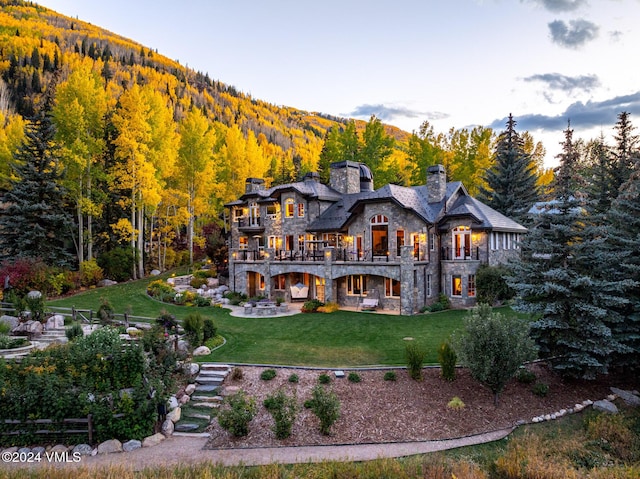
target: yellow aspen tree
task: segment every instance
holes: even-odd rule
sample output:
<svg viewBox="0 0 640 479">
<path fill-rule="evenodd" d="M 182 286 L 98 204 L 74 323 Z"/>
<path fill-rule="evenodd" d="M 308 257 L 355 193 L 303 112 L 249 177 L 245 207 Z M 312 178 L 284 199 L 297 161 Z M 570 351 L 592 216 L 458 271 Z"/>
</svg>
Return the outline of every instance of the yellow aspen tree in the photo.
<svg viewBox="0 0 640 479">
<path fill-rule="evenodd" d="M 188 233 L 189 261 L 193 264 L 194 226 L 196 217 L 204 212 L 208 205 L 208 198 L 212 193 L 214 185 L 212 180 L 215 176 L 214 161 L 214 148 L 216 140 L 215 133 L 210 123 L 198 108 L 193 108 L 187 114 L 179 126 L 180 138 L 180 145 L 178 153 L 178 172 L 176 176 L 177 182 L 181 189 L 187 193 Z"/>
<path fill-rule="evenodd" d="M 56 100 L 53 110 L 53 116 L 57 129 L 56 139 L 60 142 L 62 150 L 62 158 L 66 173 L 65 178 L 65 186 L 76 206 L 77 238 L 76 243 L 78 261 L 80 265 L 85 260 L 85 236 L 87 244 L 87 259 L 93 258 L 93 217 L 101 215 L 101 205 L 92 198 L 92 184 L 97 172 L 95 166 L 104 149 L 104 119 L 107 109 L 107 99 L 102 80 L 92 68 L 90 62 L 83 62 L 69 75 L 68 79 L 60 84 L 56 91 Z"/>
<path fill-rule="evenodd" d="M 152 163 L 147 160 L 149 153 L 149 145 L 151 141 L 151 126 L 148 121 L 150 107 L 137 83 L 131 88 L 124 92 L 119 99 L 119 105 L 112 119 L 114 125 L 117 131 L 117 135 L 114 140 L 115 150 L 114 155 L 117 162 L 112 171 L 113 187 L 117 190 L 124 190 L 130 192 L 128 205 L 131 212 L 130 220 L 132 233 L 130 243 L 132 250 L 136 252 L 136 236 L 140 237 L 143 233 L 144 226 L 142 221 L 145 202 L 153 202 L 157 204 L 160 200 L 155 169 Z M 135 280 L 144 274 L 144 270 L 140 266 L 140 259 L 138 265 L 134 265 L 132 273 Z M 138 249 L 137 254 L 142 257 L 143 250 Z"/>
<path fill-rule="evenodd" d="M 0 110 L 0 191 L 5 191 L 9 189 L 11 179 L 15 177 L 12 166 L 14 162 L 14 155 L 18 148 L 22 143 L 25 137 L 25 131 L 26 123 L 20 115 L 5 113 Z"/>
</svg>

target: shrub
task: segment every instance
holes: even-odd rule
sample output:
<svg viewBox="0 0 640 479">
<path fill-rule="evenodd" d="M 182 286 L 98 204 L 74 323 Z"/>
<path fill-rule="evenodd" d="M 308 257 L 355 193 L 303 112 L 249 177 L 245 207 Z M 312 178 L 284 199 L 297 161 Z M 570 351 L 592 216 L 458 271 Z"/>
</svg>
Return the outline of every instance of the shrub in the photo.
<svg viewBox="0 0 640 479">
<path fill-rule="evenodd" d="M 523 367 L 518 370 L 518 371 L 516 375 L 516 379 L 519 383 L 526 384 L 530 384 L 536 381 L 536 374 Z"/>
<path fill-rule="evenodd" d="M 266 369 L 261 373 L 260 378 L 261 379 L 267 381 L 274 379 L 276 377 L 277 373 L 274 369 Z"/>
<path fill-rule="evenodd" d="M 275 300 L 274 299 L 276 305 L 279 306 L 286 301 L 285 300 L 283 297 L 276 297 Z"/>
<path fill-rule="evenodd" d="M 191 279 L 190 284 L 190 286 L 196 289 L 197 289 L 206 284 L 207 284 L 207 279 L 204 277 L 195 277 L 195 276 Z"/>
<path fill-rule="evenodd" d="M 177 326 L 177 322 L 175 316 L 163 310 L 158 318 L 156 318 L 156 323 L 162 326 L 165 330 L 170 331 L 175 330 Z"/>
<path fill-rule="evenodd" d="M 494 402 L 497 406 L 499 395 L 508 381 L 513 377 L 524 362 L 534 359 L 536 355 L 536 347 L 529 335 L 529 323 L 514 316 L 506 317 L 494 311 L 489 305 L 481 304 L 472 309 L 467 316 L 462 329 L 453 333 L 453 345 L 463 365 L 469 368 L 472 377 L 489 388 L 494 393 Z"/>
<path fill-rule="evenodd" d="M 397 378 L 396 375 L 395 371 L 387 371 L 386 373 L 385 371 L 384 378 L 382 378 L 386 381 L 396 381 Z"/>
<path fill-rule="evenodd" d="M 0 349 L 13 349 L 21 347 L 26 346 L 28 342 L 26 338 L 14 338 L 4 334 L 0 334 Z"/>
<path fill-rule="evenodd" d="M 150 282 L 147 287 L 147 294 L 162 302 L 169 302 L 173 301 L 176 294 L 175 290 L 169 284 L 164 281 L 159 279 L 154 281 Z"/>
<path fill-rule="evenodd" d="M 640 461 L 640 438 L 635 436 L 633 431 L 630 427 L 630 420 L 623 415 L 598 414 L 595 418 L 587 419 L 586 430 L 587 437 L 591 440 L 606 443 L 608 450 L 614 453 L 616 457 L 625 462 L 636 462 Z"/>
<path fill-rule="evenodd" d="M 207 298 L 204 297 L 200 295 L 196 295 L 193 300 L 194 305 L 198 307 L 206 307 L 211 306 L 211 299 Z"/>
<path fill-rule="evenodd" d="M 47 285 L 49 276 L 51 276 L 51 269 L 40 260 L 28 258 L 17 258 L 14 260 L 5 260 L 0 266 L 0 277 L 4 285 L 5 278 L 8 277 L 9 285 L 18 297 L 22 297 L 27 294 L 30 290 L 36 290 L 46 292 Z"/>
<path fill-rule="evenodd" d="M 210 339 L 217 335 L 217 328 L 212 318 L 205 318 L 203 322 L 203 341 L 205 342 Z"/>
<path fill-rule="evenodd" d="M 337 303 L 333 302 L 327 302 L 324 306 L 320 306 L 317 308 L 317 312 L 327 313 L 331 313 L 335 312 L 339 310 L 339 307 Z"/>
<path fill-rule="evenodd" d="M 228 299 L 231 305 L 239 305 L 243 300 L 244 302 L 247 298 L 246 294 L 236 292 L 228 291 L 223 296 Z"/>
<path fill-rule="evenodd" d="M 512 299 L 515 295 L 514 290 L 509 287 L 505 279 L 508 273 L 507 269 L 503 266 L 491 266 L 484 264 L 478 268 L 476 275 L 477 295 L 477 303 L 485 303 L 491 305 Z"/>
<path fill-rule="evenodd" d="M 197 347 L 203 344 L 204 325 L 204 321 L 202 316 L 198 313 L 191 313 L 184 318 L 183 323 L 183 327 L 188 338 L 190 342 L 193 347 Z"/>
<path fill-rule="evenodd" d="M 310 313 L 317 312 L 318 308 L 325 305 L 324 304 L 324 303 L 316 299 L 312 299 L 304 303 L 302 308 L 301 311 L 305 313 Z"/>
<path fill-rule="evenodd" d="M 80 279 L 81 285 L 86 287 L 93 286 L 97 285 L 103 278 L 104 273 L 101 267 L 97 263 L 96 259 L 92 258 L 92 259 L 84 261 L 80 264 Z"/>
<path fill-rule="evenodd" d="M 318 380 L 320 384 L 329 384 L 331 381 L 331 377 L 327 374 L 323 373 L 322 375 L 321 373 L 318 379 Z"/>
<path fill-rule="evenodd" d="M 277 439 L 285 439 L 291 435 L 292 428 L 298 409 L 296 398 L 295 396 L 288 396 L 283 390 L 279 389 L 275 394 L 268 396 L 263 403 L 266 408 L 274 419 L 275 423 L 273 430 Z"/>
<path fill-rule="evenodd" d="M 70 328 L 66 329 L 65 334 L 69 341 L 72 341 L 79 337 L 83 337 L 84 333 L 81 325 L 77 323 L 74 323 Z"/>
<path fill-rule="evenodd" d="M 405 355 L 407 363 L 407 369 L 411 378 L 417 381 L 422 380 L 422 371 L 423 365 L 426 355 L 426 351 L 415 342 L 412 341 L 406 344 Z"/>
<path fill-rule="evenodd" d="M 4 335 L 8 335 L 9 334 L 11 330 L 11 326 L 9 323 L 2 321 L 0 321 L 0 334 Z"/>
<path fill-rule="evenodd" d="M 450 302 L 448 297 L 444 294 L 439 294 L 438 301 L 429 306 L 427 306 L 422 310 L 425 311 L 432 312 L 436 312 L 446 310 L 450 308 Z"/>
<path fill-rule="evenodd" d="M 242 380 L 243 378 L 243 370 L 239 367 L 234 367 L 231 373 L 231 379 L 234 380 Z"/>
<path fill-rule="evenodd" d="M 361 382 L 361 378 L 358 373 L 352 372 L 348 374 L 348 381 L 353 383 L 357 383 Z"/>
<path fill-rule="evenodd" d="M 310 408 L 319 420 L 320 422 L 320 432 L 324 435 L 329 435 L 331 427 L 340 416 L 340 403 L 338 398 L 333 392 L 325 390 L 322 386 L 318 385 L 312 389 L 312 398 L 310 404 Z"/>
<path fill-rule="evenodd" d="M 288 379 L 288 382 L 293 383 L 297 383 L 299 382 L 299 378 L 297 374 L 294 373 L 290 375 Z"/>
<path fill-rule="evenodd" d="M 102 296 L 100 306 L 97 313 L 98 317 L 102 325 L 108 325 L 112 323 L 115 316 L 114 310 L 108 299 Z"/>
<path fill-rule="evenodd" d="M 255 417 L 256 411 L 255 399 L 246 396 L 242 390 L 237 393 L 227 397 L 224 401 L 224 408 L 219 411 L 218 416 L 218 422 L 222 428 L 228 431 L 234 436 L 239 437 L 248 435 L 248 426 L 251 420 Z"/>
<path fill-rule="evenodd" d="M 31 312 L 30 318 L 33 320 L 42 322 L 45 321 L 45 302 L 44 295 L 33 295 L 27 294 L 24 299 L 25 306 Z"/>
<path fill-rule="evenodd" d="M 441 375 L 445 380 L 450 381 L 454 381 L 456 377 L 456 372 L 455 368 L 457 359 L 457 355 L 451 346 L 448 342 L 443 342 L 440 346 L 438 350 L 438 359 L 441 369 Z"/>
<path fill-rule="evenodd" d="M 545 383 L 539 382 L 541 383 L 536 383 L 532 388 L 532 392 L 536 395 L 540 397 L 546 397 L 549 391 L 549 386 Z"/>
<path fill-rule="evenodd" d="M 447 405 L 448 408 L 456 410 L 460 410 L 465 408 L 465 404 L 464 403 L 459 397 L 456 396 L 451 399 Z"/>
<path fill-rule="evenodd" d="M 136 258 L 136 254 L 131 247 L 117 247 L 98 256 L 97 263 L 102 269 L 105 277 L 116 281 L 121 282 L 131 279 L 131 275 Z"/>
</svg>

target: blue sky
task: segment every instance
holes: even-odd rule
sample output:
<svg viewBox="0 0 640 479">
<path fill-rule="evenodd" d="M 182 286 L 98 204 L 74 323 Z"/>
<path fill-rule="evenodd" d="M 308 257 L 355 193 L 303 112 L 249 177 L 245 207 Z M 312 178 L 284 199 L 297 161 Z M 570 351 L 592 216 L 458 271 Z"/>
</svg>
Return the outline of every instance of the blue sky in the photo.
<svg viewBox="0 0 640 479">
<path fill-rule="evenodd" d="M 527 130 L 547 148 L 547 164 L 553 165 L 569 118 L 576 138 L 611 137 L 617 114 L 624 110 L 632 113 L 632 122 L 640 128 L 640 68 L 637 61 L 640 44 L 640 0 L 322 0 L 181 0 L 36 0 L 41 5 L 94 24 L 134 40 L 192 68 L 268 102 L 322 113 L 368 120 L 372 114 L 407 131 L 417 131 L 426 120 L 438 131 L 481 125 L 503 130 L 509 112 L 515 116 L 518 130 Z"/>
</svg>

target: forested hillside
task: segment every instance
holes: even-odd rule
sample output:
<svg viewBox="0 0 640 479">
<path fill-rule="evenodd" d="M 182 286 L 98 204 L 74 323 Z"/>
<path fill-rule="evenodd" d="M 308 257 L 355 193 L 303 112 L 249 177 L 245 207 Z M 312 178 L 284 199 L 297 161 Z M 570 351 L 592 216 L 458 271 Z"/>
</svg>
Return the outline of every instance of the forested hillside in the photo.
<svg viewBox="0 0 640 479">
<path fill-rule="evenodd" d="M 327 178 L 329 163 L 346 159 L 365 162 L 373 169 L 376 187 L 389 182 L 406 185 L 423 183 L 427 166 L 437 163 L 445 164 L 450 179 L 463 181 L 473 195 L 484 185 L 483 172 L 493 164 L 494 131 L 483 127 L 436 133 L 427 122 L 412 135 L 372 118 L 367 122 L 343 119 L 263 102 L 201 72 L 194 71 L 142 45 L 82 21 L 66 17 L 31 2 L 0 0 L 0 194 L 13 189 L 20 174 L 20 163 L 28 162 L 29 151 L 18 151 L 41 142 L 39 147 L 51 161 L 39 174 L 54 183 L 64 203 L 48 206 L 69 215 L 64 227 L 48 234 L 64 236 L 75 257 L 72 268 L 99 256 L 140 251 L 133 276 L 140 276 L 153 267 L 164 269 L 191 259 L 222 224 L 223 204 L 242 194 L 246 177 L 264 177 L 269 185 L 297 180 L 311 170 Z M 527 148 L 540 167 L 545 152 L 526 132 Z M 46 133 L 51 125 L 56 134 L 48 141 Z"/>
</svg>

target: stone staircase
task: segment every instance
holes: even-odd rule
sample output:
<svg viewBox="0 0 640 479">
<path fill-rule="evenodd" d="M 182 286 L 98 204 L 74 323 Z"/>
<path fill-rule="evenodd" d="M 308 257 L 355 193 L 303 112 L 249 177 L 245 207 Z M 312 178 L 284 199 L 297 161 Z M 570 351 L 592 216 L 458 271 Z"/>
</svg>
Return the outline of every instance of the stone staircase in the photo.
<svg viewBox="0 0 640 479">
<path fill-rule="evenodd" d="M 51 328 L 43 331 L 41 335 L 36 339 L 32 342 L 37 343 L 38 349 L 44 349 L 52 344 L 57 344 L 69 342 L 66 336 L 66 328 Z"/>
</svg>

